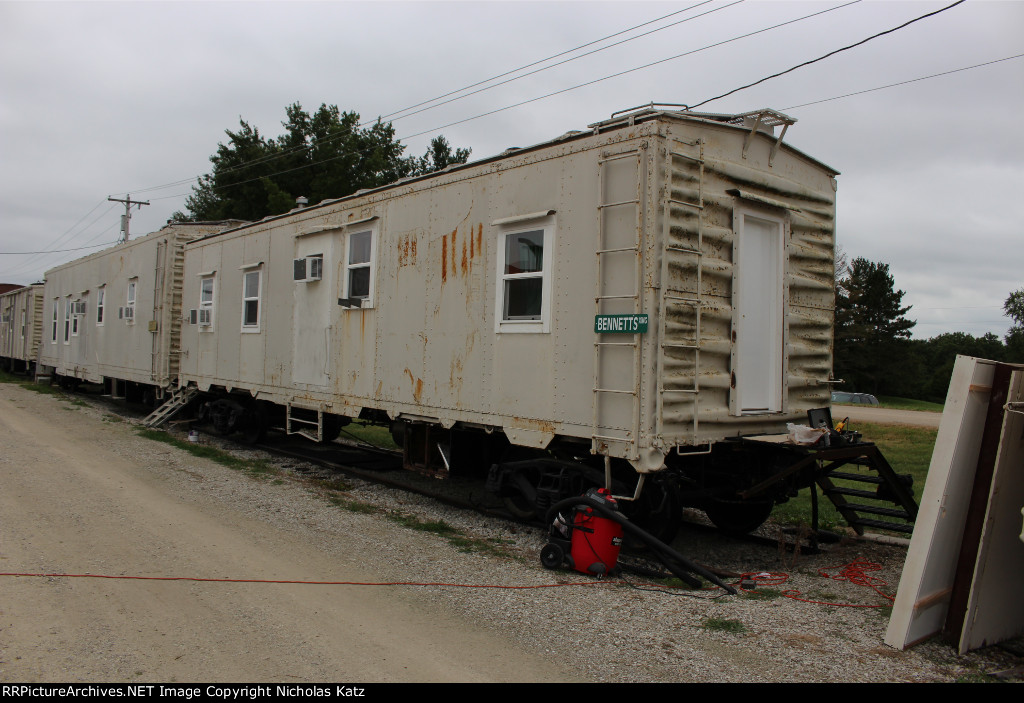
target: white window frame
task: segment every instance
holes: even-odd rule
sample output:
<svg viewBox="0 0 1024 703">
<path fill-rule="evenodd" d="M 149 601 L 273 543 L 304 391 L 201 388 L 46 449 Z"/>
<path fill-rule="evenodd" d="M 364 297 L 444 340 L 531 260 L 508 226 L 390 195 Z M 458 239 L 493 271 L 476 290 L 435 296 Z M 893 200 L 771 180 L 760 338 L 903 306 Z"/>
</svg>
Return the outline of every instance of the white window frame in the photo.
<svg viewBox="0 0 1024 703">
<path fill-rule="evenodd" d="M 104 326 L 105 322 L 105 285 L 97 288 L 96 322 L 96 326 Z"/>
<path fill-rule="evenodd" d="M 53 299 L 52 314 L 51 344 L 56 344 L 58 340 L 59 316 L 59 305 L 60 299 L 58 298 Z"/>
<path fill-rule="evenodd" d="M 72 301 L 70 296 L 67 296 L 64 300 L 64 337 L 63 342 L 66 346 L 70 344 L 71 316 L 71 307 Z"/>
<path fill-rule="evenodd" d="M 126 324 L 134 325 L 135 321 L 135 309 L 137 298 L 137 292 L 138 278 L 136 277 L 128 280 L 124 317 Z M 127 310 L 131 310 L 130 314 Z"/>
<path fill-rule="evenodd" d="M 82 315 L 77 312 L 80 303 L 80 299 L 76 299 L 73 303 L 71 326 L 71 333 L 72 337 L 77 337 L 79 334 L 80 322 Z"/>
<path fill-rule="evenodd" d="M 360 226 L 347 233 L 345 237 L 345 248 L 343 261 L 344 271 L 342 284 L 343 298 L 350 300 L 354 298 L 360 301 L 359 305 L 351 306 L 346 309 L 365 309 L 374 307 L 376 275 L 375 277 L 377 250 L 377 228 L 375 224 Z M 350 263 L 352 251 L 352 238 L 368 233 L 370 244 L 370 252 L 369 261 L 363 262 Z M 369 276 L 368 292 L 366 296 L 350 296 L 351 274 L 352 270 L 368 268 Z"/>
<path fill-rule="evenodd" d="M 496 226 L 497 242 L 495 300 L 495 333 L 549 333 L 551 328 L 551 312 L 555 230 L 555 218 L 545 214 L 534 218 L 510 218 L 492 223 Z M 506 273 L 506 254 L 508 238 L 513 235 L 533 232 L 542 231 L 543 249 L 541 271 L 515 274 Z M 540 278 L 542 283 L 540 319 L 505 319 L 507 282 L 527 279 Z"/>
<path fill-rule="evenodd" d="M 213 332 L 213 312 L 217 295 L 216 292 L 216 276 L 212 274 L 201 275 L 200 281 L 199 310 L 197 314 L 197 320 L 200 332 Z M 210 321 L 206 324 L 202 324 L 198 318 L 202 316 L 202 311 L 205 311 Z M 205 285 L 209 280 L 209 298 L 204 297 L 206 294 Z M 243 304 L 243 322 L 244 320 L 244 302 Z M 243 287 L 244 285 L 244 274 L 243 276 Z"/>
<path fill-rule="evenodd" d="M 242 268 L 242 280 L 241 333 L 261 333 L 262 297 L 263 287 L 262 264 L 252 266 L 247 266 Z M 246 316 L 247 304 L 254 301 L 256 304 L 256 320 L 254 324 L 246 324 Z M 250 275 L 256 275 L 257 287 L 256 296 L 247 296 L 247 282 Z"/>
</svg>

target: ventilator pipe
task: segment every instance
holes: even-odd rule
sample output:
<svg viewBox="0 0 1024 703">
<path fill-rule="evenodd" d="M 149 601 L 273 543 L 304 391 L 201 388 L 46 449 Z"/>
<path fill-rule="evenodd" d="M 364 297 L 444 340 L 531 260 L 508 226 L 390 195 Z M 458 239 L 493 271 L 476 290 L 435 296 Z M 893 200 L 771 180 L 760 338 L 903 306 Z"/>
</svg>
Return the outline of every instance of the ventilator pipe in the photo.
<svg viewBox="0 0 1024 703">
<path fill-rule="evenodd" d="M 659 555 L 667 568 L 676 576 L 693 587 L 700 587 L 700 582 L 693 578 L 688 572 L 698 575 L 735 596 L 738 592 L 732 587 L 724 583 L 713 574 L 689 561 L 673 549 L 630 521 L 622 514 L 608 508 L 601 503 L 585 496 L 566 498 L 554 504 L 546 513 L 546 522 L 550 525 L 561 510 L 582 505 L 591 508 L 602 516 L 620 524 L 626 532 L 645 543 Z"/>
</svg>

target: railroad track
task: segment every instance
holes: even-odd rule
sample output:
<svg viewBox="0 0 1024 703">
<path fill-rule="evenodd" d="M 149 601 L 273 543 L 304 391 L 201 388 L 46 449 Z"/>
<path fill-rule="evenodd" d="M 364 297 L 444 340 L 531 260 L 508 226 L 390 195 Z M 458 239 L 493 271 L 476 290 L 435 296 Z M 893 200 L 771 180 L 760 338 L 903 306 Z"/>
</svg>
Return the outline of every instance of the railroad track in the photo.
<svg viewBox="0 0 1024 703">
<path fill-rule="evenodd" d="M 199 425 L 197 430 L 211 441 L 240 450 L 258 450 L 279 458 L 316 465 L 330 473 L 311 477 L 309 469 L 294 465 L 291 469 L 310 478 L 322 479 L 332 474 L 354 478 L 428 498 L 444 505 L 523 525 L 546 529 L 542 521 L 525 521 L 505 509 L 502 499 L 485 491 L 483 484 L 485 470 L 478 476 L 452 476 L 445 479 L 437 479 L 403 469 L 402 452 L 372 446 L 358 439 L 341 439 L 325 444 L 316 444 L 300 437 L 290 437 L 275 429 L 267 432 L 271 440 L 254 444 L 243 441 L 239 435 L 221 435 Z M 142 420 L 148 412 L 140 406 L 128 404 L 119 399 L 87 392 L 84 385 L 75 395 L 95 401 L 108 411 L 128 419 Z M 811 540 L 804 534 L 784 538 L 781 543 L 784 548 L 810 554 L 819 552 L 819 543 L 832 540 Z M 720 533 L 717 528 L 700 520 L 688 519 L 684 516 L 684 527 L 676 541 L 685 543 L 687 535 Z M 758 544 L 773 549 L 780 548 L 780 539 L 753 534 L 728 536 L 739 543 Z M 182 419 L 169 425 L 190 425 L 194 420 Z"/>
</svg>

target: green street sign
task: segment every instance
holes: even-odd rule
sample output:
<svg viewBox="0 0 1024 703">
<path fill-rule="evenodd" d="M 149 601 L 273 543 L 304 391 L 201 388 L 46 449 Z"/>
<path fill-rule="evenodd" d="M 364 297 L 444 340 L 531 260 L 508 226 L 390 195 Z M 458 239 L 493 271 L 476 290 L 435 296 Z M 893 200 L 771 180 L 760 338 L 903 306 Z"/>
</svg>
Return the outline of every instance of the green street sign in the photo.
<svg viewBox="0 0 1024 703">
<path fill-rule="evenodd" d="M 595 315 L 594 332 L 601 334 L 642 334 L 648 332 L 648 314 L 624 314 L 622 315 Z"/>
</svg>

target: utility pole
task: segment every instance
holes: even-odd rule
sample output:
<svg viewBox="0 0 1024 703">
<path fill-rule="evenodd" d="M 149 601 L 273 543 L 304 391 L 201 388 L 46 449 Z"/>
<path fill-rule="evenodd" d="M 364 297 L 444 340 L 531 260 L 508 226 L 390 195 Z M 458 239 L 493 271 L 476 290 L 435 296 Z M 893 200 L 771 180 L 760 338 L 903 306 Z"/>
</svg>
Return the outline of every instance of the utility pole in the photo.
<svg viewBox="0 0 1024 703">
<path fill-rule="evenodd" d="M 131 214 L 130 211 L 132 205 L 137 205 L 140 210 L 142 205 L 150 205 L 149 201 L 132 201 L 129 193 L 125 199 L 116 199 L 108 196 L 108 201 L 125 203 L 126 212 L 121 219 L 121 231 L 123 234 L 121 243 L 128 241 L 130 235 L 129 231 Z"/>
</svg>

